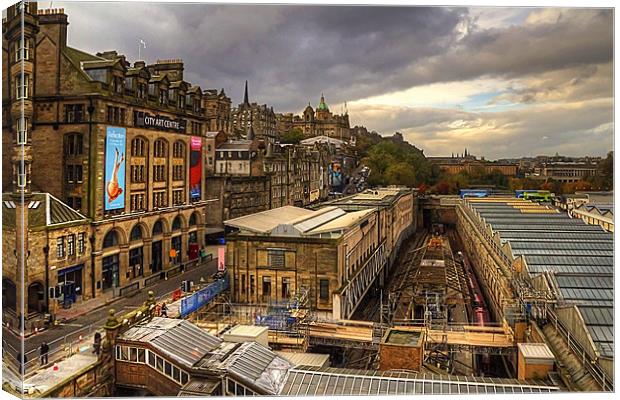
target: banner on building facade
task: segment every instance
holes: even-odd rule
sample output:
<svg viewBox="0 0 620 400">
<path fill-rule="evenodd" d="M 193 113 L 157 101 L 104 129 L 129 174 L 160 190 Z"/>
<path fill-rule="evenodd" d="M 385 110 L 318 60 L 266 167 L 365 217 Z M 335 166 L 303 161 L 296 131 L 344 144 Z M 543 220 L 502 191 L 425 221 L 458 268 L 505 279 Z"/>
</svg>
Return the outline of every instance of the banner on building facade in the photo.
<svg viewBox="0 0 620 400">
<path fill-rule="evenodd" d="M 192 136 L 190 143 L 190 200 L 199 200 L 201 197 L 201 189 L 202 167 L 201 156 L 202 142 L 201 137 Z"/>
<path fill-rule="evenodd" d="M 126 129 L 118 127 L 107 127 L 106 134 L 105 159 L 105 166 L 104 211 L 113 210 L 124 209 L 125 205 L 125 162 L 126 140 Z"/>
</svg>

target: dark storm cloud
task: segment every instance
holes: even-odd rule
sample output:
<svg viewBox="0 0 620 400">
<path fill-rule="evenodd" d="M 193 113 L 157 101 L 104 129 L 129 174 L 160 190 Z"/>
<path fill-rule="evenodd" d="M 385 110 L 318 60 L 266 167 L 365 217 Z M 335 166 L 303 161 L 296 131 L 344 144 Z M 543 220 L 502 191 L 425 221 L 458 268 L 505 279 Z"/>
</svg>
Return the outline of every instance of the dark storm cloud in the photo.
<svg viewBox="0 0 620 400">
<path fill-rule="evenodd" d="M 147 62 L 169 58 L 182 58 L 185 63 L 185 79 L 204 88 L 225 88 L 235 104 L 241 101 L 244 80 L 250 80 L 250 100 L 273 105 L 277 112 L 299 112 L 310 100 L 315 106 L 322 91 L 335 112 L 339 104 L 381 95 L 396 97 L 395 93 L 431 84 L 442 84 L 447 96 L 456 88 L 445 83 L 490 79 L 502 82 L 488 104 L 518 103 L 523 106 L 506 113 L 494 112 L 479 113 L 453 107 L 438 111 L 431 102 L 424 108 L 375 105 L 368 110 L 351 106 L 351 120 L 387 135 L 396 130 L 408 132 L 409 138 L 433 154 L 441 153 L 449 142 L 478 144 L 478 153 L 491 157 L 511 151 L 529 151 L 528 146 L 544 151 L 558 149 L 604 153 L 603 148 L 610 148 L 613 129 L 610 102 L 599 105 L 594 115 L 588 101 L 612 98 L 613 66 L 613 12 L 609 10 L 542 8 L 536 9 L 494 9 L 480 19 L 481 9 L 408 7 L 169 4 L 135 3 L 54 3 L 54 7 L 64 7 L 69 16 L 69 45 L 91 52 L 116 49 L 132 61 L 136 59 L 139 38 L 147 41 L 143 55 Z M 497 141 L 505 135 L 528 135 L 549 139 Z M 581 120 L 578 130 L 569 130 L 563 122 L 569 119 Z M 547 102 L 559 107 L 548 113 Z M 468 135 L 454 137 L 452 133 L 465 131 Z M 561 143 L 562 137 L 580 144 Z M 585 140 L 590 135 L 604 141 Z"/>
<path fill-rule="evenodd" d="M 382 84 L 385 78 L 407 67 L 412 61 L 444 53 L 454 41 L 454 30 L 467 12 L 461 9 L 409 7 L 267 6 L 148 4 L 137 3 L 117 4 L 111 9 L 108 4 L 66 3 L 70 21 L 69 43 L 93 52 L 115 48 L 123 51 L 131 60 L 137 56 L 137 38 L 145 38 L 149 46 L 144 53 L 149 59 L 179 57 L 185 61 L 187 76 L 202 86 L 227 87 L 236 100 L 240 100 L 243 81 L 248 78 L 255 99 L 272 104 L 278 109 L 297 110 L 309 100 L 315 102 L 321 91 L 326 91 L 330 102 L 350 100 L 393 89 Z"/>
</svg>

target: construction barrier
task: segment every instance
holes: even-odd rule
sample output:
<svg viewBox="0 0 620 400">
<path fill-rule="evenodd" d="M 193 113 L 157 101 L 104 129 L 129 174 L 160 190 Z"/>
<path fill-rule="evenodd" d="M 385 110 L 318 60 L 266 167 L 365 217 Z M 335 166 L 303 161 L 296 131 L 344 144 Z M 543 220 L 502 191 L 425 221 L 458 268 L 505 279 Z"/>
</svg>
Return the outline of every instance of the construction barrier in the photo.
<svg viewBox="0 0 620 400">
<path fill-rule="evenodd" d="M 191 295 L 186 297 L 181 300 L 180 314 L 183 318 L 199 309 L 211 301 L 217 296 L 228 289 L 229 283 L 227 273 L 224 278 L 220 279 L 201 289 Z"/>
</svg>

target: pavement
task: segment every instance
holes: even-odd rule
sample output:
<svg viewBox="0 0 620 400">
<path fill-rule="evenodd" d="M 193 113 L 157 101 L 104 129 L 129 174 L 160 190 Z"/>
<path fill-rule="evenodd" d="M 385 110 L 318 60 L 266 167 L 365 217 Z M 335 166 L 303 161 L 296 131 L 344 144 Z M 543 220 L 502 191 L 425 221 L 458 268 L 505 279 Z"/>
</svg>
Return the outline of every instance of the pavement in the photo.
<svg viewBox="0 0 620 400">
<path fill-rule="evenodd" d="M 47 342 L 50 346 L 50 351 L 54 350 L 54 345 L 61 346 L 63 341 L 58 339 L 67 338 L 71 341 L 76 338 L 71 338 L 72 334 L 77 336 L 81 332 L 85 332 L 85 327 L 92 325 L 94 330 L 106 324 L 109 309 L 114 308 L 118 314 L 128 312 L 142 305 L 148 299 L 148 291 L 154 291 L 156 299 L 169 297 L 170 293 L 180 287 L 182 280 L 192 280 L 197 283 L 202 276 L 205 280 L 217 271 L 217 259 L 214 259 L 194 269 L 142 289 L 131 297 L 122 297 L 112 303 L 104 304 L 98 308 L 89 310 L 83 315 L 76 316 L 69 322 L 61 324 L 38 333 L 24 339 L 26 354 L 34 349 L 38 349 L 42 342 Z M 3 342 L 18 350 L 21 346 L 21 340 L 13 331 L 3 326 L 2 334 Z"/>
</svg>

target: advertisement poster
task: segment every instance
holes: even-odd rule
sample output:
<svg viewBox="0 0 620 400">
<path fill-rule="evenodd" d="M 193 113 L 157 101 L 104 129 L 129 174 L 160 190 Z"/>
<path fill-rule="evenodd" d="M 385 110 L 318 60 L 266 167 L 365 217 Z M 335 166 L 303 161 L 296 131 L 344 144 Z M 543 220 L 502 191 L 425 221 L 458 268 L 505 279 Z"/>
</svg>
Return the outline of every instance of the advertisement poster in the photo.
<svg viewBox="0 0 620 400">
<path fill-rule="evenodd" d="M 218 248 L 218 271 L 224 271 L 226 270 L 225 265 L 225 247 L 223 246 L 219 247 Z"/>
<path fill-rule="evenodd" d="M 201 169 L 201 138 L 199 137 L 192 136 L 190 146 L 190 200 L 199 200 L 201 196 L 201 178 L 202 174 Z"/>
<path fill-rule="evenodd" d="M 118 127 L 107 127 L 106 133 L 105 168 L 105 199 L 104 210 L 113 210 L 124 209 L 125 205 L 125 161 L 126 139 L 126 129 Z"/>
</svg>

